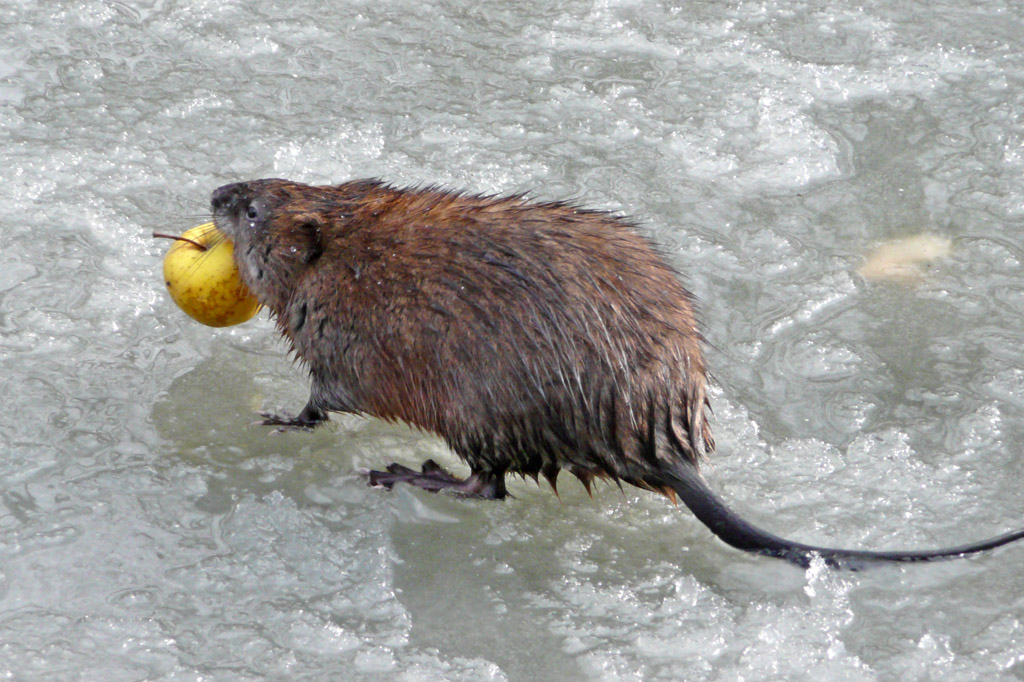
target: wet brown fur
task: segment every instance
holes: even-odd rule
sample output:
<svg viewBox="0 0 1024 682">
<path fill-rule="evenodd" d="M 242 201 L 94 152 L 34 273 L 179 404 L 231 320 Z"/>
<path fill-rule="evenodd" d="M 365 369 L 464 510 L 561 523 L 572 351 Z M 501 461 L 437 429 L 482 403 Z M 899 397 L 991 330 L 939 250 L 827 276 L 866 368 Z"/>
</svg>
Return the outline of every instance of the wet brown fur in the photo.
<svg viewBox="0 0 1024 682">
<path fill-rule="evenodd" d="M 609 213 L 522 198 L 469 195 L 434 188 L 402 190 L 368 179 L 325 188 L 278 180 L 264 180 L 241 184 L 243 194 L 264 201 L 264 221 L 238 234 L 220 217 L 216 223 L 234 238 L 244 282 L 273 313 L 279 327 L 313 377 L 311 406 L 323 411 L 355 412 L 407 423 L 439 435 L 476 471 L 544 476 L 554 485 L 559 469 L 567 468 L 588 485 L 594 477 L 607 477 L 662 491 L 663 486 L 649 475 L 677 456 L 694 463 L 714 446 L 705 412 L 705 370 L 691 297 L 676 273 L 628 221 Z"/>
</svg>

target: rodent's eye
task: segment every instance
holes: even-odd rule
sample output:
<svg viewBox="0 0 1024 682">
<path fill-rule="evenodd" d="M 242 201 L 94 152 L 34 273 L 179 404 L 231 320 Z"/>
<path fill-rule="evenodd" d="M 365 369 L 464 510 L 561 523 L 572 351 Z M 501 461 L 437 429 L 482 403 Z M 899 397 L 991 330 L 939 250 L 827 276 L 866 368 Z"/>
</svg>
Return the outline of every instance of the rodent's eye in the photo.
<svg viewBox="0 0 1024 682">
<path fill-rule="evenodd" d="M 256 228 L 258 224 L 265 222 L 267 215 L 267 208 L 265 202 L 258 198 L 251 201 L 246 208 L 245 217 L 249 224 L 249 228 Z"/>
</svg>

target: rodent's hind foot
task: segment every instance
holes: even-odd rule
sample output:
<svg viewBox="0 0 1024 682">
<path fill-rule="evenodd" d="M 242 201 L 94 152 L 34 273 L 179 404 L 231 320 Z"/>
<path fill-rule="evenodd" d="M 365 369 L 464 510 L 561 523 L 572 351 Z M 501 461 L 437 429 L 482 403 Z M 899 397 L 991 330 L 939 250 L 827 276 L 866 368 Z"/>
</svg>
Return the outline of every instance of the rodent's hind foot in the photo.
<svg viewBox="0 0 1024 682">
<path fill-rule="evenodd" d="M 419 472 L 394 462 L 387 466 L 385 471 L 365 470 L 361 472 L 368 477 L 368 485 L 391 489 L 395 483 L 404 482 L 431 492 L 438 492 L 442 490 L 449 490 L 461 496 L 489 499 L 500 499 L 506 496 L 503 474 L 498 475 L 485 472 L 474 472 L 464 480 L 451 475 L 433 460 L 429 459 L 423 464 Z"/>
</svg>

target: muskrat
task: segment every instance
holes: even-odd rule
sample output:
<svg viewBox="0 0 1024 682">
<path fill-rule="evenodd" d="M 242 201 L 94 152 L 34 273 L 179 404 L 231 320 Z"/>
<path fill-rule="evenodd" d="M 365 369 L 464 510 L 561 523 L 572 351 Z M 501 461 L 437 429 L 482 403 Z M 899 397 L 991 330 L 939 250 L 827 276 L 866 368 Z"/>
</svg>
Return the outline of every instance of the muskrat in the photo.
<svg viewBox="0 0 1024 682">
<path fill-rule="evenodd" d="M 808 566 L 816 554 L 832 567 L 857 568 L 870 562 L 917 561 L 959 556 L 993 548 L 1024 537 L 1024 529 L 977 543 L 930 551 L 863 551 L 820 547 L 789 541 L 757 528 L 729 509 L 705 484 L 697 465 L 714 447 L 707 416 L 706 371 L 692 297 L 673 268 L 629 220 L 607 212 L 513 196 L 482 196 L 436 188 L 399 189 L 376 180 L 358 180 L 335 186 L 311 186 L 276 178 L 225 185 L 212 193 L 213 220 L 235 243 L 234 255 L 243 281 L 269 311 L 312 378 L 311 398 L 296 417 L 265 415 L 268 426 L 312 428 L 328 419 L 327 412 L 357 413 L 405 423 L 440 436 L 470 468 L 470 476 L 460 480 L 429 460 L 417 471 L 395 464 L 368 473 L 370 484 L 387 487 L 401 481 L 430 491 L 451 490 L 466 496 L 503 498 L 506 474 L 543 475 L 554 489 L 559 472 L 566 468 L 589 488 L 593 478 L 607 478 L 678 498 L 717 536 L 733 547 Z"/>
</svg>

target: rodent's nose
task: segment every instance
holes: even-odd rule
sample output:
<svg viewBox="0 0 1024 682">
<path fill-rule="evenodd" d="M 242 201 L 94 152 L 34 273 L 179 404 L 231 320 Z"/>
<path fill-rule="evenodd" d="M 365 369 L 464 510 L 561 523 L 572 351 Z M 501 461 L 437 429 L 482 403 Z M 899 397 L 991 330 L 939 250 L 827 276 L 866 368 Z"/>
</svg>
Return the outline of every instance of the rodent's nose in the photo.
<svg viewBox="0 0 1024 682">
<path fill-rule="evenodd" d="M 211 206 L 214 212 L 221 211 L 230 212 L 237 204 L 239 199 L 241 187 L 238 183 L 234 183 L 217 188 L 212 194 L 211 201 Z"/>
</svg>

